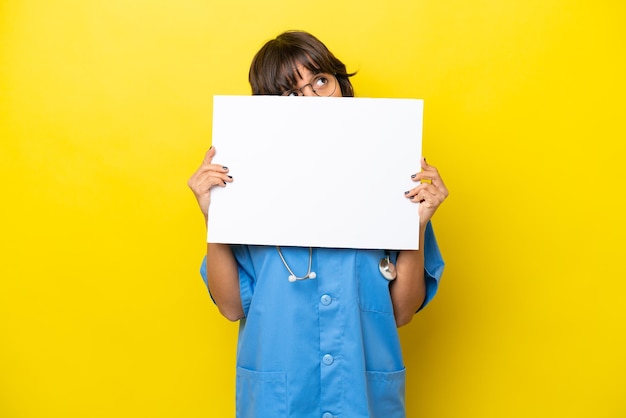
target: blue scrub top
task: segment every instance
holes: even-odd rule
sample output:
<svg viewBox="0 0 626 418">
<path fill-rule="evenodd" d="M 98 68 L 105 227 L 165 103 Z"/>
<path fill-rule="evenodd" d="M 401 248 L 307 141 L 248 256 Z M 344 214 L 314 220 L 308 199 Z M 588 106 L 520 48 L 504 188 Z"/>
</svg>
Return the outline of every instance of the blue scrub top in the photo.
<svg viewBox="0 0 626 418">
<path fill-rule="evenodd" d="M 239 270 L 240 288 L 245 317 L 240 322 L 237 359 L 237 383 L 236 398 L 238 418 L 366 418 L 405 418 L 404 394 L 405 388 L 405 369 L 387 281 L 377 268 L 385 250 L 370 250 L 313 248 L 312 266 L 317 278 L 293 282 L 288 281 L 289 273 L 282 262 L 276 248 L 271 246 L 231 245 Z M 422 308 L 435 296 L 444 265 L 430 222 L 426 230 L 424 245 L 426 281 L 426 298 Z M 290 268 L 299 276 L 306 275 L 309 259 L 309 248 L 280 247 Z M 204 262 L 201 271 L 206 284 L 206 266 Z M 391 252 L 394 261 L 399 253 Z"/>
</svg>

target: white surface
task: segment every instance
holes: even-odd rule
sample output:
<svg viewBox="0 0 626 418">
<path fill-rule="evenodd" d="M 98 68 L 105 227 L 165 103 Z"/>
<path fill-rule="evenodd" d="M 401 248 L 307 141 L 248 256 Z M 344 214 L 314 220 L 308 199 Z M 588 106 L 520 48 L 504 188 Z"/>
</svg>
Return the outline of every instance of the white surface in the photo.
<svg viewBox="0 0 626 418">
<path fill-rule="evenodd" d="M 228 166 L 234 181 L 223 188 L 213 187 L 209 211 L 208 242 L 295 246 L 392 249 L 417 249 L 419 233 L 418 205 L 404 197 L 404 192 L 417 185 L 409 177 L 420 170 L 423 101 L 415 99 L 325 98 L 265 96 L 214 96 L 213 145 L 217 150 L 213 163 Z"/>
</svg>

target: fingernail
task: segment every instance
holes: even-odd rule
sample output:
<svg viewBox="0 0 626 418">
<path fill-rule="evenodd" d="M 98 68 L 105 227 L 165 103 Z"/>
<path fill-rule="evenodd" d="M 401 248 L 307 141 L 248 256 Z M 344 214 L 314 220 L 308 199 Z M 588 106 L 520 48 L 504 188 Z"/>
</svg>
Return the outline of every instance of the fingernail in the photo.
<svg viewBox="0 0 626 418">
<path fill-rule="evenodd" d="M 405 191 L 404 194 L 406 195 L 410 193 L 410 191 Z"/>
<path fill-rule="evenodd" d="M 416 176 L 416 174 L 414 174 L 410 176 L 412 177 L 410 178 L 415 178 Z"/>
<path fill-rule="evenodd" d="M 224 185 L 228 185 L 227 184 L 224 180 L 223 183 Z"/>
<path fill-rule="evenodd" d="M 225 170 L 228 170 L 228 167 L 225 166 L 221 167 Z"/>
<path fill-rule="evenodd" d="M 211 145 L 209 149 L 210 150 L 214 147 Z"/>
<path fill-rule="evenodd" d="M 228 178 L 232 179 L 232 176 L 228 175 Z"/>
</svg>

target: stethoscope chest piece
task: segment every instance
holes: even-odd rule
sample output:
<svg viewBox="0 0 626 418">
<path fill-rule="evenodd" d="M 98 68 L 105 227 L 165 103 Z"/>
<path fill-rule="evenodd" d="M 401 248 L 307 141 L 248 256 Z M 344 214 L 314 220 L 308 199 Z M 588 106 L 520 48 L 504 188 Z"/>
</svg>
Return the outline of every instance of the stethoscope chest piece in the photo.
<svg viewBox="0 0 626 418">
<path fill-rule="evenodd" d="M 389 251 L 385 251 L 385 257 L 382 258 L 379 263 L 379 269 L 382 275 L 385 279 L 390 281 L 395 279 L 397 276 L 397 272 L 394 264 L 390 260 L 390 255 Z"/>
</svg>

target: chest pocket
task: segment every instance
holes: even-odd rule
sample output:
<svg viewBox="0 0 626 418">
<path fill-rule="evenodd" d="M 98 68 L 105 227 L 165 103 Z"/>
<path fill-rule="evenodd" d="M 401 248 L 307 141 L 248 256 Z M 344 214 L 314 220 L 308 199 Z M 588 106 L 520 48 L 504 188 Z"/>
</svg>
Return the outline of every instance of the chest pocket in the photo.
<svg viewBox="0 0 626 418">
<path fill-rule="evenodd" d="M 361 251 L 357 254 L 356 263 L 358 286 L 359 306 L 362 311 L 385 313 L 389 313 L 393 314 L 393 307 L 389 291 L 389 281 L 384 278 L 379 270 L 379 263 L 385 254 L 383 250 L 369 250 L 365 251 Z M 393 256 L 391 261 L 395 262 L 395 256 Z"/>
</svg>

